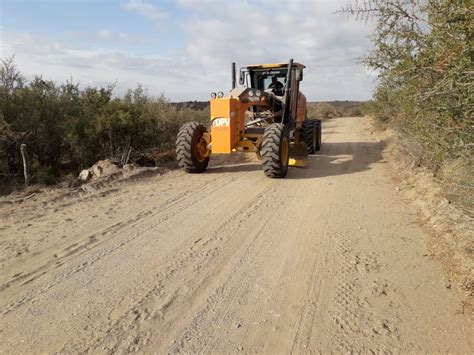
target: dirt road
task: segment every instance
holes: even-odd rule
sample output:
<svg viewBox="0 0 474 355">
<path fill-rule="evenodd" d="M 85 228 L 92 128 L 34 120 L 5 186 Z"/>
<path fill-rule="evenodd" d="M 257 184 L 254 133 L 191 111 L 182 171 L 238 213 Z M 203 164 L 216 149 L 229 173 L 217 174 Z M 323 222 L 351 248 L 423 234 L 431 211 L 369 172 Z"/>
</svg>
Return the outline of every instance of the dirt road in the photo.
<svg viewBox="0 0 474 355">
<path fill-rule="evenodd" d="M 0 251 L 0 350 L 5 353 L 56 352 L 102 352 L 115 351 L 232 353 L 236 352 L 293 353 L 338 351 L 385 352 L 439 352 L 468 353 L 474 349 L 472 320 L 462 307 L 460 295 L 446 281 L 439 264 L 428 256 L 425 233 L 416 223 L 416 217 L 395 188 L 381 153 L 383 148 L 361 118 L 341 118 L 325 122 L 323 150 L 311 159 L 308 169 L 291 169 L 286 180 L 272 180 L 265 177 L 257 163 L 215 166 L 202 175 L 187 175 L 178 171 L 119 184 L 106 184 L 96 192 L 35 197 L 20 204 L 0 205 L 1 230 Z"/>
</svg>

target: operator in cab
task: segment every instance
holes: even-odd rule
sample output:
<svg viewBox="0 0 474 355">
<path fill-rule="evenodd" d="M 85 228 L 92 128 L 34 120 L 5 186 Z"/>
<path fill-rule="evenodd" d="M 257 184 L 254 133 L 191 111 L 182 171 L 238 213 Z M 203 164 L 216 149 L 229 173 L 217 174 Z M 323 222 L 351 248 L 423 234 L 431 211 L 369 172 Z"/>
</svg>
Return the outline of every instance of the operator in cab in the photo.
<svg viewBox="0 0 474 355">
<path fill-rule="evenodd" d="M 268 89 L 271 89 L 275 95 L 279 96 L 283 96 L 284 94 L 284 89 L 283 91 L 284 85 L 279 81 L 278 81 L 276 76 L 274 76 L 273 75 L 271 84 L 268 87 Z"/>
</svg>

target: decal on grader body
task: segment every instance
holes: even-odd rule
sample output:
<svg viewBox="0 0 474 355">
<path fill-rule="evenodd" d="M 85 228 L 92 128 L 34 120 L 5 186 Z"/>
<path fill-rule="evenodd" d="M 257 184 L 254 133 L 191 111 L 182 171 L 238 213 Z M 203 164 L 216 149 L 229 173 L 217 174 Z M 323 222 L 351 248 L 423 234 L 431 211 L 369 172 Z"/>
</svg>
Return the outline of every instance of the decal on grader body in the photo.
<svg viewBox="0 0 474 355">
<path fill-rule="evenodd" d="M 217 117 L 219 118 L 214 118 L 211 123 L 211 126 L 216 127 L 229 127 L 230 125 L 230 118 L 225 118 Z"/>
</svg>

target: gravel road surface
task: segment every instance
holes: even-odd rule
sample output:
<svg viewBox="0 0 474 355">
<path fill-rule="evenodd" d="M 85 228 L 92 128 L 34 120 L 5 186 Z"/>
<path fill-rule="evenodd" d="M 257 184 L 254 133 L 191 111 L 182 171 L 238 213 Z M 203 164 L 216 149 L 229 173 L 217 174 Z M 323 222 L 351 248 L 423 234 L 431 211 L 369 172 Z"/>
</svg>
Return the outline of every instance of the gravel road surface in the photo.
<svg viewBox="0 0 474 355">
<path fill-rule="evenodd" d="M 370 131 L 368 123 L 364 118 L 337 118 L 323 123 L 323 147 L 319 154 L 310 157 L 308 169 L 291 168 L 286 179 L 267 179 L 257 161 L 229 164 L 215 163 L 206 173 L 197 175 L 175 171 L 118 183 L 110 182 L 88 192 L 40 194 L 21 203 L 0 203 L 0 351 L 4 353 L 69 352 L 158 352 L 251 353 L 362 352 L 436 352 L 469 353 L 474 349 L 472 316 L 462 308 L 461 295 L 446 280 L 440 265 L 430 257 L 426 245 L 427 234 L 417 223 L 416 213 L 405 202 L 392 181 L 391 172 L 382 156 L 383 145 Z"/>
</svg>

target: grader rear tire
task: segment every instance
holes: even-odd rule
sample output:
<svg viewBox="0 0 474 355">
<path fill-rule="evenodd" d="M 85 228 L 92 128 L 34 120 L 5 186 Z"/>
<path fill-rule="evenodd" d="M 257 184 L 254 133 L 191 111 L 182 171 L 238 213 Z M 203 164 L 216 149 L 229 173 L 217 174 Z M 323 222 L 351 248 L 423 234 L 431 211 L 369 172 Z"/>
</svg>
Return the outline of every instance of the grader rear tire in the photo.
<svg viewBox="0 0 474 355">
<path fill-rule="evenodd" d="M 316 147 L 315 151 L 319 151 L 321 149 L 322 139 L 322 126 L 321 128 L 322 121 L 320 120 L 316 120 L 317 132 L 317 140 Z"/>
<path fill-rule="evenodd" d="M 289 132 L 286 126 L 280 123 L 274 123 L 266 128 L 263 136 L 261 153 L 263 170 L 266 176 L 272 178 L 282 178 L 286 176 L 288 170 L 289 152 Z"/>
<path fill-rule="evenodd" d="M 308 148 L 308 154 L 314 154 L 315 152 L 320 150 L 321 142 L 321 120 L 305 120 L 302 125 L 301 129 L 302 139 Z"/>
<path fill-rule="evenodd" d="M 190 122 L 185 124 L 180 129 L 176 141 L 176 157 L 179 167 L 183 170 L 189 173 L 200 173 L 206 170 L 209 162 L 209 153 L 207 150 L 207 143 L 202 135 L 206 132 L 206 128 L 202 124 L 195 122 Z"/>
</svg>

